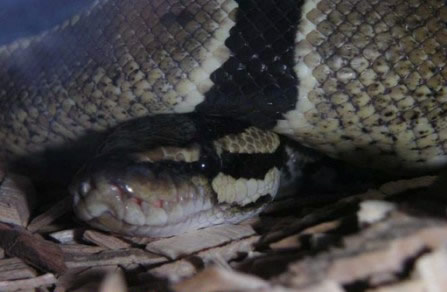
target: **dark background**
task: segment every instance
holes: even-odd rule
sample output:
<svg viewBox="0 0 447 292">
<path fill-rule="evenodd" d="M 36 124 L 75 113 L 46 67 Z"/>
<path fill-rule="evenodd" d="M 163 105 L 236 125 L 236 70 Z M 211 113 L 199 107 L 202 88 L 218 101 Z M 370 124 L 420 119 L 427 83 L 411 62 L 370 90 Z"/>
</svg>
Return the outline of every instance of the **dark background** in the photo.
<svg viewBox="0 0 447 292">
<path fill-rule="evenodd" d="M 0 45 L 8 43 L 16 39 L 36 34 L 47 29 L 49 29 L 75 14 L 83 8 L 92 4 L 95 0 L 0 0 Z"/>
</svg>

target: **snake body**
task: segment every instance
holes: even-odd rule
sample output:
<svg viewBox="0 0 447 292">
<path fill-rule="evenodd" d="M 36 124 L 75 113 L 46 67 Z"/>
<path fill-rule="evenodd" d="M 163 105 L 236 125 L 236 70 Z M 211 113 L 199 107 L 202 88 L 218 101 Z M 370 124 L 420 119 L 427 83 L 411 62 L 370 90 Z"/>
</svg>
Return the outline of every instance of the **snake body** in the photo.
<svg viewBox="0 0 447 292">
<path fill-rule="evenodd" d="M 266 196 L 275 197 L 279 178 L 278 154 L 281 150 L 278 136 L 269 130 L 282 134 L 330 156 L 354 162 L 366 167 L 409 172 L 431 171 L 445 166 L 447 159 L 447 4 L 442 0 L 207 0 L 137 1 L 96 0 L 86 9 L 50 30 L 0 47 L 0 133 L 1 149 L 7 156 L 19 157 L 75 141 L 90 131 L 111 133 L 100 148 L 102 152 L 93 160 L 100 163 L 124 156 L 126 163 L 117 163 L 111 172 L 88 165 L 73 185 L 77 215 L 99 227 L 118 232 L 151 235 L 170 235 L 212 224 L 238 221 L 256 212 L 255 206 Z M 151 181 L 156 165 L 168 166 L 173 161 L 179 165 L 191 164 L 199 165 L 217 161 L 212 175 L 188 171 L 177 173 L 171 170 L 159 181 Z M 258 165 L 250 155 L 267 155 L 275 154 L 276 159 L 267 159 L 262 173 L 253 178 L 245 174 Z M 187 192 L 204 195 L 201 207 L 195 206 L 197 198 L 181 206 Z M 242 157 L 251 163 L 244 171 L 236 171 L 225 163 L 233 164 Z M 148 140 L 123 139 L 133 132 L 146 135 Z M 138 187 L 149 193 L 149 207 L 146 195 L 133 196 Z M 116 171 L 129 168 L 137 175 Z M 153 191 L 155 185 L 163 186 L 164 192 Z M 136 141 L 148 147 L 133 147 Z M 187 129 L 181 133 L 171 128 Z"/>
</svg>

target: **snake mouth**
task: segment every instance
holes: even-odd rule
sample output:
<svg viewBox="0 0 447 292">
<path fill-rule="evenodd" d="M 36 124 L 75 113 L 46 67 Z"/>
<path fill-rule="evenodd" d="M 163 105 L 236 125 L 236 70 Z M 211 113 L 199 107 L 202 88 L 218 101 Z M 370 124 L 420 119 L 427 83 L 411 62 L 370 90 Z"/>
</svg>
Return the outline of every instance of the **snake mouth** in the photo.
<svg viewBox="0 0 447 292">
<path fill-rule="evenodd" d="M 188 230 L 221 223 L 222 217 L 214 213 L 219 213 L 219 209 L 213 201 L 212 191 L 208 183 L 208 179 L 200 175 L 194 175 L 187 177 L 172 174 L 166 171 L 154 172 L 148 164 L 136 164 L 117 171 L 99 172 L 76 180 L 71 187 L 71 192 L 74 196 L 74 211 L 77 216 L 91 225 L 104 230 L 129 235 L 160 236 L 169 236 L 184 232 Z"/>
<path fill-rule="evenodd" d="M 258 213 L 272 200 L 277 189 L 278 179 L 273 182 L 273 191 L 267 191 L 264 195 L 254 198 L 252 202 L 241 205 L 236 199 L 231 202 L 219 198 L 212 180 L 199 173 L 185 174 L 184 170 L 178 173 L 170 166 L 164 165 L 161 171 L 156 171 L 158 167 L 145 163 L 137 163 L 113 171 L 109 169 L 93 173 L 89 172 L 81 177 L 76 178 L 69 190 L 74 197 L 74 211 L 77 217 L 95 228 L 124 235 L 137 236 L 162 237 L 171 236 L 189 231 L 224 223 L 237 223 Z M 279 177 L 279 171 L 273 170 Z"/>
</svg>

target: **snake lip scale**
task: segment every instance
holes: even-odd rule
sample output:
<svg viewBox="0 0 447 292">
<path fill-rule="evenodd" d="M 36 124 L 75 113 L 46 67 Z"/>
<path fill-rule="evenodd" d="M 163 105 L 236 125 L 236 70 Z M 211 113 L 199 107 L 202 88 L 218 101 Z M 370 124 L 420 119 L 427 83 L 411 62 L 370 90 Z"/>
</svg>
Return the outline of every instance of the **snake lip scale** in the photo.
<svg viewBox="0 0 447 292">
<path fill-rule="evenodd" d="M 93 0 L 70 18 L 52 28 L 0 45 L 0 148 L 0 155 L 13 168 L 20 165 L 40 179 L 51 177 L 42 171 L 56 169 L 52 174 L 72 175 L 78 164 L 83 164 L 69 186 L 74 199 L 75 213 L 95 227 L 119 233 L 153 236 L 167 236 L 215 224 L 237 222 L 258 213 L 277 193 L 287 171 L 293 177 L 305 169 L 290 163 L 307 152 L 298 149 L 285 151 L 283 135 L 316 152 L 366 168 L 404 175 L 437 171 L 447 165 L 447 3 L 443 0 L 180 0 L 168 1 L 135 0 Z M 301 154 L 286 156 L 295 150 Z"/>
<path fill-rule="evenodd" d="M 158 200 L 150 205 L 146 202 L 134 195 L 129 190 L 125 191 L 120 187 L 116 185 L 107 185 L 109 190 L 106 197 L 101 196 L 105 193 L 98 194 L 95 198 L 95 192 L 88 184 L 84 182 L 82 191 L 77 192 L 73 191 L 75 195 L 74 202 L 75 206 L 85 206 L 76 208 L 77 216 L 88 222 L 93 226 L 97 225 L 102 226 L 102 230 L 106 227 L 111 231 L 117 232 L 121 230 L 129 230 L 128 233 L 135 235 L 151 234 L 154 236 L 160 235 L 167 236 L 176 234 L 191 228 L 191 222 L 194 216 L 200 217 L 201 213 L 206 213 L 211 208 L 211 204 L 205 204 L 199 207 L 195 204 L 193 209 L 191 202 L 195 202 L 193 197 L 188 198 L 180 197 L 173 201 L 166 201 Z M 168 211 L 172 205 L 176 205 L 184 210 L 190 211 L 194 210 L 193 214 L 188 214 L 182 210 L 181 219 L 172 220 L 173 215 L 168 223 Z M 138 230 L 133 232 L 134 226 L 138 226 Z M 94 202 L 91 204 L 88 203 L 89 200 Z M 146 214 L 151 216 L 147 219 Z M 215 224 L 221 223 L 217 220 Z M 195 227 L 200 229 L 200 225 Z"/>
</svg>

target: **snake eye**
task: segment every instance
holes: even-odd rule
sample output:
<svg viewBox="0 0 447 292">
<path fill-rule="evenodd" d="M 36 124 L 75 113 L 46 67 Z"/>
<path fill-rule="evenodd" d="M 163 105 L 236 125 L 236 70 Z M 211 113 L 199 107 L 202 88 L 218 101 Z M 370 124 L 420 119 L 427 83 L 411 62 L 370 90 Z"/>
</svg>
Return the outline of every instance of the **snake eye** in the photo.
<svg viewBox="0 0 447 292">
<path fill-rule="evenodd" d="M 221 168 L 221 160 L 217 157 L 216 156 L 209 153 L 203 153 L 200 158 L 200 160 L 191 165 L 194 170 L 207 176 L 213 176 L 217 175 L 217 174 Z"/>
</svg>

